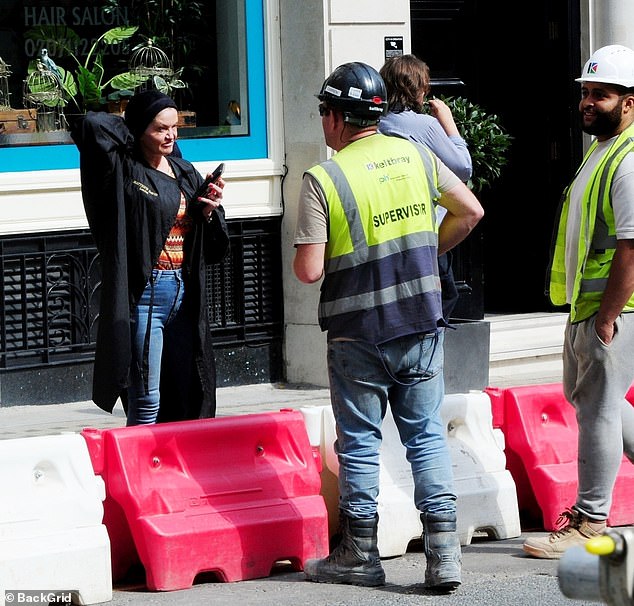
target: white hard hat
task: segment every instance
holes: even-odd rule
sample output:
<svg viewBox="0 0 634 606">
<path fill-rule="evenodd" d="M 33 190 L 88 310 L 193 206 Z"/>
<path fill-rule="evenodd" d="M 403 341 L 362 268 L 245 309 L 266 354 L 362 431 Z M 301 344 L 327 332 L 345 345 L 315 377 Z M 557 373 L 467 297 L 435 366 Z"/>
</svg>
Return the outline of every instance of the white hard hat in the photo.
<svg viewBox="0 0 634 606">
<path fill-rule="evenodd" d="M 596 82 L 619 85 L 629 88 L 634 86 L 634 50 L 622 45 L 608 45 L 595 51 L 585 64 L 582 73 L 581 77 L 576 79 L 577 82 Z"/>
</svg>

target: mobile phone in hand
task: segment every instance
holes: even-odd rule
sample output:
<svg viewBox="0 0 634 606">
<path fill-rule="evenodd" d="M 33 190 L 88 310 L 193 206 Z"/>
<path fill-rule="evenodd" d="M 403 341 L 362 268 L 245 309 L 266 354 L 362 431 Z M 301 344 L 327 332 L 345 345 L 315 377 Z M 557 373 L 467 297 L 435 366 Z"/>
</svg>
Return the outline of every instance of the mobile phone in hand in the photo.
<svg viewBox="0 0 634 606">
<path fill-rule="evenodd" d="M 214 170 L 212 174 L 207 177 L 202 184 L 196 191 L 194 196 L 194 200 L 196 200 L 200 197 L 207 197 L 208 193 L 209 185 L 212 183 L 216 183 L 223 173 L 224 171 L 224 163 L 220 163 Z"/>
</svg>

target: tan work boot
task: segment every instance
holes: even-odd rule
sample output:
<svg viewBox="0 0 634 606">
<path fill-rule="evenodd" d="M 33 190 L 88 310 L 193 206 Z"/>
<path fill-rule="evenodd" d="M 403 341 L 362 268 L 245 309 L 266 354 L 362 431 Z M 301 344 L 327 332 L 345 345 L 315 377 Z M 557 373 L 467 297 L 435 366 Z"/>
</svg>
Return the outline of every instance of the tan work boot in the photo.
<svg viewBox="0 0 634 606">
<path fill-rule="evenodd" d="M 528 538 L 523 545 L 523 550 L 534 557 L 545 559 L 560 559 L 565 550 L 573 546 L 584 546 L 589 539 L 601 535 L 606 527 L 606 521 L 593 521 L 586 516 L 573 509 L 568 509 L 561 514 L 558 520 L 559 529 L 551 533 L 547 538 Z"/>
</svg>

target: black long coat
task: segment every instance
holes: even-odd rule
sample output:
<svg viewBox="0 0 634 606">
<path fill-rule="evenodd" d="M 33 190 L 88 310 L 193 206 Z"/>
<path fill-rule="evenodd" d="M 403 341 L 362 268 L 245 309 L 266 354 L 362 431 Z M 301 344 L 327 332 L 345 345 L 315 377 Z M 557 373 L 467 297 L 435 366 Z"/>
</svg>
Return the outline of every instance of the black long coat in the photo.
<svg viewBox="0 0 634 606">
<path fill-rule="evenodd" d="M 125 395 L 131 361 L 131 315 L 149 279 L 178 211 L 181 189 L 189 201 L 204 179 L 190 162 L 174 155 L 168 158 L 177 179 L 148 166 L 135 151 L 133 138 L 121 117 L 103 112 L 89 112 L 71 125 L 71 135 L 79 150 L 82 194 L 86 215 L 99 255 L 102 276 L 92 399 L 102 409 L 111 412 L 118 398 L 126 405 Z M 216 405 L 216 376 L 214 356 L 206 309 L 206 265 L 221 261 L 229 249 L 229 237 L 222 206 L 216 210 L 210 223 L 206 222 L 194 201 L 188 204 L 194 227 L 185 239 L 183 273 L 185 288 L 184 304 L 194 327 L 195 340 L 193 352 L 178 352 L 192 360 L 189 380 L 171 375 L 167 366 L 161 369 L 161 398 L 159 421 L 214 417 Z"/>
</svg>

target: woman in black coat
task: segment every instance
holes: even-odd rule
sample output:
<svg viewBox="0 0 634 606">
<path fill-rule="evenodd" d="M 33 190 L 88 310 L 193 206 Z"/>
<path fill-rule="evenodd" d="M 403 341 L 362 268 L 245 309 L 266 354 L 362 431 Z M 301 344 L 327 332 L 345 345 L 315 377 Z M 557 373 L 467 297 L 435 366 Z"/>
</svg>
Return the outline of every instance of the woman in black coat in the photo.
<svg viewBox="0 0 634 606">
<path fill-rule="evenodd" d="M 216 404 L 216 372 L 207 312 L 206 269 L 209 264 L 221 262 L 229 249 L 229 238 L 221 202 L 224 182 L 221 178 L 209 187 L 203 198 L 194 196 L 204 179 L 193 165 L 174 152 L 177 135 L 177 110 L 173 99 L 153 89 L 136 95 L 128 103 L 124 118 L 102 112 L 90 112 L 72 124 L 71 134 L 80 152 L 82 195 L 88 222 L 98 250 L 102 276 L 92 399 L 100 408 L 111 412 L 119 396 L 127 413 L 127 425 L 215 416 Z"/>
</svg>

